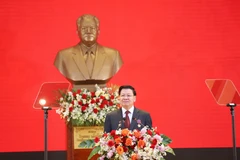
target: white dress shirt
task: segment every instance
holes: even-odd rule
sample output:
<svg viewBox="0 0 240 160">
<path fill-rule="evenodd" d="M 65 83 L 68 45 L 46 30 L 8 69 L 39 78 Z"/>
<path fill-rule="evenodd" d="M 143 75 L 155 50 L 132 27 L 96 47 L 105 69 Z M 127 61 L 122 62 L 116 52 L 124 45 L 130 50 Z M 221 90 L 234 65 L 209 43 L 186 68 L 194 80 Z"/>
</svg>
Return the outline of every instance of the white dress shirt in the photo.
<svg viewBox="0 0 240 160">
<path fill-rule="evenodd" d="M 127 115 L 129 116 L 130 124 L 131 124 L 133 116 L 134 108 L 134 106 L 132 106 L 128 111 L 131 112 Z M 125 119 L 126 117 L 126 113 L 125 113 L 127 110 L 126 109 L 122 107 L 122 115 Z"/>
</svg>

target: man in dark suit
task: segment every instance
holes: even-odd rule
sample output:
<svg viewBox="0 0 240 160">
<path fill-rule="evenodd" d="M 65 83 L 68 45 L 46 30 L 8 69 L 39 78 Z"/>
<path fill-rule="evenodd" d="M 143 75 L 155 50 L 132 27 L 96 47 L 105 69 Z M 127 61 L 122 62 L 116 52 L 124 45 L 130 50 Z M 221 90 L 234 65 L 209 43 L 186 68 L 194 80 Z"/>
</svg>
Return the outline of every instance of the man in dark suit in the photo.
<svg viewBox="0 0 240 160">
<path fill-rule="evenodd" d="M 119 53 L 117 50 L 111 48 L 105 47 L 97 43 L 97 39 L 99 34 L 99 22 L 98 18 L 94 16 L 89 14 L 85 14 L 77 19 L 77 33 L 81 41 L 76 45 L 59 51 L 55 59 L 54 64 L 61 74 L 65 76 L 73 85 L 73 88 L 78 89 L 83 88 L 87 88 L 92 91 L 95 90 L 95 83 L 102 87 L 106 86 L 106 84 L 118 71 L 122 65 L 123 62 Z"/>
<path fill-rule="evenodd" d="M 134 102 L 136 101 L 136 92 L 134 88 L 132 86 L 128 85 L 124 85 L 119 88 L 119 95 L 121 108 L 108 114 L 107 114 L 104 125 L 104 132 L 108 132 L 107 133 L 120 128 L 127 128 L 130 130 L 138 129 L 139 130 L 145 126 L 149 126 L 151 129 L 152 125 L 152 120 L 150 114 L 144 111 L 139 109 L 134 106 Z"/>
</svg>

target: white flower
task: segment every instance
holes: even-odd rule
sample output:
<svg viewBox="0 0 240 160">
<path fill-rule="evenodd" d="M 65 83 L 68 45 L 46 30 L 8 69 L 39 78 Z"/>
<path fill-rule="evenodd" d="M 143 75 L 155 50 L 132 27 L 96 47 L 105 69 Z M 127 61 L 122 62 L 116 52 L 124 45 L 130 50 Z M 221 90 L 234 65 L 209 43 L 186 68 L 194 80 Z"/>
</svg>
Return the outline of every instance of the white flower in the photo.
<svg viewBox="0 0 240 160">
<path fill-rule="evenodd" d="M 116 134 L 119 135 L 120 135 L 122 131 L 121 132 L 121 128 L 118 130 L 116 130 Z"/>
<path fill-rule="evenodd" d="M 109 94 L 104 94 L 103 96 L 108 100 L 109 100 L 110 96 Z"/>
<path fill-rule="evenodd" d="M 147 131 L 147 128 L 145 127 L 143 128 L 142 128 L 140 132 L 141 132 L 142 135 L 145 135 Z"/>
<path fill-rule="evenodd" d="M 82 103 L 85 104 L 87 103 L 87 100 L 86 99 L 82 99 Z"/>
<path fill-rule="evenodd" d="M 69 91 L 59 99 L 59 102 L 60 108 L 55 112 L 60 115 L 61 118 L 66 118 L 67 122 L 71 121 L 71 119 L 74 119 L 79 124 L 83 125 L 87 123 L 87 124 L 96 125 L 94 124 L 102 125 L 104 122 L 107 113 L 108 113 L 117 109 L 118 109 L 118 105 L 119 101 L 117 99 L 117 91 L 113 92 L 110 88 L 105 88 L 101 89 L 97 84 L 96 86 L 96 90 L 94 95 L 96 96 L 92 97 L 92 93 L 89 90 L 85 89 L 81 89 L 80 92 L 73 92 Z M 113 95 L 115 95 L 114 96 L 113 100 L 109 98 Z M 109 103 L 113 105 L 109 107 Z"/>
<path fill-rule="evenodd" d="M 76 94 L 76 100 L 79 101 L 80 101 L 82 97 L 80 96 L 82 95 Z"/>
<path fill-rule="evenodd" d="M 97 90 L 95 93 L 96 97 L 98 97 L 103 94 L 103 91 L 101 90 Z"/>
<path fill-rule="evenodd" d="M 62 110 L 61 112 L 62 109 L 60 108 L 56 110 L 57 115 L 58 114 L 61 114 Z"/>
<path fill-rule="evenodd" d="M 110 150 L 107 154 L 107 158 L 111 158 L 113 156 L 113 152 L 111 151 Z"/>
<path fill-rule="evenodd" d="M 157 139 L 159 143 L 162 143 L 163 138 L 159 135 L 154 135 L 153 138 Z"/>
<path fill-rule="evenodd" d="M 64 111 L 63 113 L 63 117 L 67 117 L 69 114 L 69 109 L 66 109 L 65 113 Z"/>
</svg>

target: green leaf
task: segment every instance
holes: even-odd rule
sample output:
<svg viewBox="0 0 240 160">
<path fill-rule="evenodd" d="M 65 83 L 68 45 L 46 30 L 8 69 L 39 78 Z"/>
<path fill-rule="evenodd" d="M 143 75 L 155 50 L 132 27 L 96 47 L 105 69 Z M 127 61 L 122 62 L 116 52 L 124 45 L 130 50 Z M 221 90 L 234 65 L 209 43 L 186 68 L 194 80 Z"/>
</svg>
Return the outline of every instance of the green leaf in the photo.
<svg viewBox="0 0 240 160">
<path fill-rule="evenodd" d="M 170 148 L 165 151 L 172 154 L 175 156 L 175 153 L 172 148 Z"/>
<path fill-rule="evenodd" d="M 94 148 L 91 152 L 88 158 L 88 160 L 90 160 L 93 156 L 97 154 L 100 149 L 101 149 L 100 146 L 98 146 Z"/>
<path fill-rule="evenodd" d="M 167 145 L 171 143 L 172 141 L 170 138 L 165 135 L 161 134 L 161 136 L 163 139 L 162 143 L 165 145 Z"/>
<path fill-rule="evenodd" d="M 98 124 L 97 125 L 95 121 L 90 122 L 88 121 L 81 121 L 78 119 L 71 119 L 71 122 L 73 126 L 102 126 L 105 124 L 103 122 Z"/>
<path fill-rule="evenodd" d="M 94 140 L 90 139 L 91 140 L 86 140 L 81 142 L 78 147 L 85 148 L 93 148 L 95 144 Z"/>
</svg>

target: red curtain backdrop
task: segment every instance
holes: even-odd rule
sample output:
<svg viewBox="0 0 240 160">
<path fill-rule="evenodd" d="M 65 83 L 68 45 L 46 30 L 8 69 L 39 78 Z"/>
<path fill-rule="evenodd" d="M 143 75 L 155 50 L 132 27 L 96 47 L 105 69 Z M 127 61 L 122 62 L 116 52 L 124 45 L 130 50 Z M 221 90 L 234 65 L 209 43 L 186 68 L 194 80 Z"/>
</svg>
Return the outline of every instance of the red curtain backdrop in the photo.
<svg viewBox="0 0 240 160">
<path fill-rule="evenodd" d="M 119 1 L 107 0 L 82 1 L 76 0 L 43 0 L 39 1 L 27 0 L 0 0 L 0 54 L 1 58 L 0 69 L 1 73 L 0 80 L 1 89 L 0 96 L 1 111 L 0 122 L 1 129 L 0 138 L 0 152 L 21 151 L 42 151 L 44 147 L 44 116 L 43 111 L 33 109 L 33 104 L 41 84 L 45 82 L 59 82 L 66 81 L 53 65 L 54 58 L 59 50 L 78 43 L 75 22 L 80 15 L 87 13 L 96 15 L 100 20 L 100 27 L 101 31 L 99 39 L 100 44 L 118 49 L 123 57 L 124 65 L 111 82 L 118 85 L 131 84 L 136 88 L 138 94 L 136 106 L 151 113 L 154 125 L 160 131 L 173 139 L 172 147 L 176 148 L 209 147 L 232 147 L 231 117 L 229 108 L 218 106 L 209 91 L 205 83 L 205 79 L 212 78 L 224 78 L 231 79 L 240 91 L 240 42 L 240 13 L 238 0 L 154 0 L 142 2 L 135 0 L 123 0 Z M 49 150 L 66 150 L 66 132 L 65 122 L 52 110 L 49 114 Z M 236 107 L 236 124 L 237 146 L 240 147 L 240 108 Z"/>
</svg>

